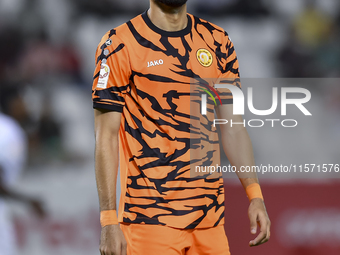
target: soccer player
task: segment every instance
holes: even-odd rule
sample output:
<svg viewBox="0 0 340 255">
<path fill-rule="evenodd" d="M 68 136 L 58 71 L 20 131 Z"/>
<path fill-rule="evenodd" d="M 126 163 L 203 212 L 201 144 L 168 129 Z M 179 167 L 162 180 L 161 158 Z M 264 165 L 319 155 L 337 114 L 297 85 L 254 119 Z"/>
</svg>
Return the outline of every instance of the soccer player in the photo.
<svg viewBox="0 0 340 255">
<path fill-rule="evenodd" d="M 190 170 L 193 162 L 203 160 L 196 158 L 192 159 L 191 151 L 198 146 L 192 146 L 190 136 L 194 129 L 190 124 L 190 97 L 192 81 L 215 77 L 219 80 L 235 79 L 234 85 L 239 86 L 238 63 L 233 45 L 227 33 L 220 27 L 188 14 L 186 10 L 186 0 L 150 0 L 149 10 L 126 23 L 109 31 L 102 39 L 96 51 L 96 66 L 92 94 L 95 111 L 96 161 L 95 167 L 101 214 L 101 222 L 102 228 L 100 249 L 101 255 L 142 254 L 152 255 L 193 254 L 230 254 L 227 238 L 224 229 L 224 193 L 222 176 L 193 176 Z M 261 232 L 248 244 L 254 246 L 265 243 L 270 238 L 270 224 L 256 174 L 239 177 L 250 201 L 249 212 L 251 233 L 256 234 L 258 224 Z M 255 165 L 251 142 L 247 132 L 242 124 L 235 127 L 224 125 L 221 129 L 223 146 L 231 164 L 237 168 Z M 231 119 L 235 122 L 243 122 L 242 117 L 232 115 L 232 94 L 217 89 L 222 104 L 215 109 L 219 119 Z M 120 168 L 121 196 L 117 219 L 116 188 L 118 167 Z M 210 157 L 210 151 L 205 157 Z"/>
<path fill-rule="evenodd" d="M 12 118 L 0 112 L 0 255 L 12 255 L 16 254 L 16 244 L 14 228 L 14 224 L 10 219 L 9 210 L 5 199 L 10 199 L 31 206 L 39 217 L 45 216 L 44 210 L 40 202 L 37 200 L 20 193 L 13 191 L 12 187 L 23 170 L 26 156 L 26 138 L 24 132 L 16 121 Z"/>
</svg>

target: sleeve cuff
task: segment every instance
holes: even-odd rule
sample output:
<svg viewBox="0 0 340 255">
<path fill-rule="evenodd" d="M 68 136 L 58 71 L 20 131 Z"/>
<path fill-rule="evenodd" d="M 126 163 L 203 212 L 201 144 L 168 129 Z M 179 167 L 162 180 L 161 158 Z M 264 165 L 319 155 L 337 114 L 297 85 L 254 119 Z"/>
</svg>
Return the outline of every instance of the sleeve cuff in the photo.
<svg viewBox="0 0 340 255">
<path fill-rule="evenodd" d="M 222 99 L 221 102 L 222 100 L 222 105 L 229 104 L 233 104 L 233 99 Z"/>
<path fill-rule="evenodd" d="M 122 113 L 123 112 L 123 108 L 125 107 L 121 106 L 113 105 L 102 104 L 94 102 L 93 103 L 93 108 L 96 109 L 102 109 L 118 112 Z"/>
</svg>

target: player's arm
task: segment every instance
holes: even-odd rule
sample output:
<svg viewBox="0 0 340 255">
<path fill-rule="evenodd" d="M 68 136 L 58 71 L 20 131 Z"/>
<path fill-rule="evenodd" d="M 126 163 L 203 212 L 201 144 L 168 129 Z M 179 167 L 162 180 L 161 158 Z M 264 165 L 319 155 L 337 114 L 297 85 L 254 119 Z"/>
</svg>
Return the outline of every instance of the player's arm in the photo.
<svg viewBox="0 0 340 255">
<path fill-rule="evenodd" d="M 240 170 L 242 166 L 254 166 L 255 164 L 251 140 L 246 129 L 243 124 L 230 126 L 231 125 L 220 125 L 222 144 L 225 152 L 231 164 Z M 260 232 L 254 240 L 250 241 L 249 246 L 256 246 L 264 243 L 268 241 L 270 237 L 270 226 L 271 224 L 262 198 L 253 198 L 250 202 L 248 213 L 250 221 L 251 233 L 256 235 L 257 229 L 257 223 L 260 227 Z M 216 112 L 218 118 L 231 120 L 235 123 L 243 123 L 243 118 L 239 115 L 233 115 L 233 104 L 225 104 L 217 107 Z M 258 182 L 257 173 L 242 173 L 237 170 L 237 174 L 245 190 L 249 189 L 251 186 L 257 186 Z"/>
<path fill-rule="evenodd" d="M 42 203 L 38 200 L 27 196 L 9 189 L 4 185 L 3 178 L 2 179 L 3 171 L 0 165 L 0 197 L 2 197 L 26 204 L 31 206 L 31 207 L 34 211 L 39 217 L 44 217 L 45 215 L 45 211 L 43 208 Z"/>
<path fill-rule="evenodd" d="M 95 109 L 94 111 L 95 117 L 95 137 L 96 141 L 95 158 L 95 169 L 100 208 L 101 213 L 106 212 L 113 212 L 117 210 L 116 197 L 116 188 L 118 169 L 118 161 L 119 163 L 118 154 L 118 139 L 121 116 L 120 112 Z M 123 234 L 118 224 L 103 226 L 101 233 L 101 240 L 100 249 L 101 255 L 126 255 L 126 242 Z"/>
</svg>

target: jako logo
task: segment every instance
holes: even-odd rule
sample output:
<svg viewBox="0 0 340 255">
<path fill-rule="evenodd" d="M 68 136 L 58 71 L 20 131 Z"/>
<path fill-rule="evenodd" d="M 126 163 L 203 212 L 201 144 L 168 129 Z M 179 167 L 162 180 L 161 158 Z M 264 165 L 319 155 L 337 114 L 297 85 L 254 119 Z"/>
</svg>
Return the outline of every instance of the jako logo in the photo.
<svg viewBox="0 0 340 255">
<path fill-rule="evenodd" d="M 148 62 L 147 68 L 148 67 L 149 68 L 150 67 L 162 65 L 164 64 L 164 61 L 161 59 L 153 61 Z"/>
<path fill-rule="evenodd" d="M 287 105 L 291 104 L 296 106 L 304 115 L 309 116 L 313 115 L 302 105 L 310 101 L 311 97 L 311 94 L 309 90 L 302 88 L 287 87 L 283 87 L 281 90 L 281 115 L 286 116 L 287 114 Z M 229 89 L 233 96 L 233 115 L 244 115 L 245 111 L 245 97 L 242 90 L 234 85 L 220 84 L 216 84 L 215 87 L 217 89 Z M 270 109 L 266 110 L 258 110 L 254 108 L 253 101 L 253 88 L 248 88 L 248 107 L 251 113 L 260 116 L 267 116 L 274 113 L 277 109 L 278 105 L 278 88 L 274 87 L 272 95 L 272 105 Z M 217 107 L 216 100 L 212 94 L 207 90 L 202 88 L 198 88 L 206 93 L 201 95 L 201 115 L 207 115 L 207 93 L 212 99 Z M 296 99 L 287 99 L 287 93 L 298 93 L 306 95 L 304 98 Z M 222 106 L 222 102 L 220 97 L 215 89 L 211 87 L 208 87 L 216 94 Z"/>
</svg>

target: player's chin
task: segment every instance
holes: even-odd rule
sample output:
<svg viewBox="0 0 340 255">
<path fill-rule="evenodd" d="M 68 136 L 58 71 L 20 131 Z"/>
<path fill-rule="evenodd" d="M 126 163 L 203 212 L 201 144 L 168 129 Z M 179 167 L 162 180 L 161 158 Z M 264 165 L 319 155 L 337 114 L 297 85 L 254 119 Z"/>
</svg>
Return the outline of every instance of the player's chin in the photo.
<svg viewBox="0 0 340 255">
<path fill-rule="evenodd" d="M 182 5 L 186 4 L 187 0 L 155 0 L 155 2 L 161 3 L 170 7 L 178 8 L 179 7 L 184 6 Z"/>
</svg>

